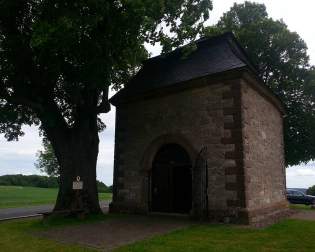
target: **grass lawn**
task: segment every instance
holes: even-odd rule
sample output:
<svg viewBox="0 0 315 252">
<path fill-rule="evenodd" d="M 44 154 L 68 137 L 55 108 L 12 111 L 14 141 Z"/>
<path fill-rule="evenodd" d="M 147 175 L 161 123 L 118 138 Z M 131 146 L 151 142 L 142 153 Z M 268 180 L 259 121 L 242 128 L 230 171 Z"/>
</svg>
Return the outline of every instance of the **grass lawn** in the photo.
<svg viewBox="0 0 315 252">
<path fill-rule="evenodd" d="M 37 232 L 48 228 L 57 226 L 62 225 L 73 224 L 71 223 L 44 223 L 38 219 L 29 219 L 27 220 L 23 220 L 9 221 L 1 222 L 0 227 L 0 250 L 7 252 L 15 252 L 19 251 L 28 252 L 40 252 L 44 251 L 51 252 L 55 251 L 58 252 L 74 251 L 79 252 L 83 252 L 96 251 L 91 249 L 80 247 L 80 246 L 64 244 L 37 237 L 35 234 Z"/>
<path fill-rule="evenodd" d="M 166 235 L 156 236 L 150 239 L 119 248 L 113 251 L 115 252 L 192 252 L 199 251 L 204 252 L 208 251 L 223 252 L 253 252 L 257 251 L 272 252 L 280 251 L 285 252 L 310 251 L 314 251 L 315 243 L 315 222 L 311 221 L 291 220 L 286 220 L 265 229 L 254 229 L 222 225 L 195 225 Z M 34 220 L 23 220 L 2 222 L 0 226 L 0 245 L 1 251 L 11 252 L 20 251 L 30 251 L 34 252 L 41 251 L 95 251 L 91 249 L 56 242 L 36 237 L 34 233 L 44 229 L 62 225 L 67 225 L 78 224 L 78 221 L 72 220 L 52 222 L 44 224 L 38 219 Z M 98 217 L 87 222 L 103 220 L 106 221 L 107 217 Z M 120 218 L 116 216 L 113 218 Z"/>
<path fill-rule="evenodd" d="M 24 207 L 35 205 L 50 204 L 54 204 L 56 199 L 58 190 L 55 188 L 44 188 L 30 187 L 8 186 L 0 186 L 0 208 Z M 111 193 L 100 193 L 99 196 L 100 200 L 111 200 Z"/>
<path fill-rule="evenodd" d="M 290 204 L 290 208 L 292 209 L 303 210 L 315 210 L 313 207 L 312 209 L 310 205 L 296 204 Z"/>
<path fill-rule="evenodd" d="M 161 236 L 157 236 L 145 241 L 135 243 L 115 250 L 115 252 L 157 252 L 161 251 L 166 252 L 193 252 L 197 251 L 204 252 L 208 251 L 223 252 L 253 252 L 257 251 L 272 252 L 295 252 L 299 251 L 308 252 L 315 251 L 315 222 L 311 221 L 291 220 L 286 220 L 267 228 L 263 229 L 254 229 L 237 227 L 222 225 L 198 225 L 182 230 L 176 231 L 170 234 Z"/>
</svg>

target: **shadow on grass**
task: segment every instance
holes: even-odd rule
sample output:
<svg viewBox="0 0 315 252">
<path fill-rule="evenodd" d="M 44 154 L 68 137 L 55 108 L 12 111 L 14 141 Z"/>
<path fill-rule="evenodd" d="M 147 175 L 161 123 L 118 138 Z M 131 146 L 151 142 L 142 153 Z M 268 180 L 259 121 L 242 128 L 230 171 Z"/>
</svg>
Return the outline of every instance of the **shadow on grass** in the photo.
<svg viewBox="0 0 315 252">
<path fill-rule="evenodd" d="M 73 216 L 51 216 L 44 219 L 39 219 L 35 221 L 33 221 L 32 228 L 35 229 L 47 229 L 55 227 L 59 227 L 75 225 L 81 225 L 105 221 L 114 217 L 116 217 L 119 215 L 105 214 L 102 213 L 98 214 L 92 214 L 88 215 L 83 219 Z"/>
<path fill-rule="evenodd" d="M 119 248 L 114 251 L 125 252 L 156 252 L 160 251 L 167 252 L 175 252 L 179 251 L 183 252 L 206 251 L 241 252 L 264 251 L 273 252 L 284 251 L 288 252 L 303 251 L 314 251 L 315 243 L 315 228 L 314 221 L 293 220 L 284 220 L 279 223 L 263 229 L 243 228 L 231 225 L 217 225 L 204 223 L 196 224 L 186 228 L 163 235 L 158 235 L 152 238 Z M 63 244 L 52 241 L 47 239 L 34 236 L 33 234 L 39 231 L 44 230 L 72 225 L 82 225 L 101 222 L 114 218 L 128 218 L 128 215 L 100 214 L 102 215 L 91 215 L 83 220 L 71 217 L 66 218 L 54 217 L 44 221 L 40 219 L 17 220 L 2 222 L 0 226 L 0 245 L 1 251 L 11 252 L 22 251 L 30 251 L 34 252 L 45 251 L 95 251 L 95 250 L 75 245 Z"/>
<path fill-rule="evenodd" d="M 156 236 L 155 237 L 116 249 L 115 252 L 153 252 L 151 251 L 175 252 L 179 251 L 183 252 L 206 251 L 235 252 L 253 252 L 257 251 L 280 252 L 278 251 L 292 252 L 301 251 L 306 252 L 310 252 L 314 251 L 315 243 L 314 237 L 315 233 L 314 221 L 289 220 L 285 220 L 271 226 L 262 229 L 248 228 L 242 228 L 231 225 L 216 225 L 206 224 L 196 225 L 164 235 Z"/>
</svg>

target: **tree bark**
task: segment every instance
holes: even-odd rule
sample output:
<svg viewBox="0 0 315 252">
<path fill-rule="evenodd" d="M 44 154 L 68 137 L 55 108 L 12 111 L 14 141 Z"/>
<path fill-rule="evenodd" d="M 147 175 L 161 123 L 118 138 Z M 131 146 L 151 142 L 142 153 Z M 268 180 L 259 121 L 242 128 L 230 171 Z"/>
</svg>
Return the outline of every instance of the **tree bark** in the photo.
<svg viewBox="0 0 315 252">
<path fill-rule="evenodd" d="M 60 154 L 60 183 L 58 195 L 54 211 L 67 210 L 73 211 L 81 209 L 88 213 L 99 213 L 100 209 L 98 195 L 96 180 L 96 167 L 97 161 L 99 140 L 97 131 L 95 132 L 79 132 L 79 134 L 73 134 L 70 141 L 64 141 L 64 147 L 59 150 Z M 73 190 L 73 181 L 77 181 L 78 176 L 83 183 L 83 190 Z"/>
<path fill-rule="evenodd" d="M 77 210 L 82 210 L 86 213 L 101 213 L 99 202 L 96 178 L 96 169 L 98 153 L 99 141 L 97 123 L 97 116 L 89 116 L 80 119 L 76 125 L 72 128 L 66 128 L 61 125 L 55 124 L 54 127 L 50 127 L 49 124 L 43 124 L 43 127 L 48 139 L 51 143 L 60 166 L 60 175 L 59 190 L 55 206 L 53 212 L 66 211 L 74 212 Z M 73 190 L 73 182 L 77 180 L 78 176 L 83 183 L 83 187 L 82 190 Z"/>
</svg>

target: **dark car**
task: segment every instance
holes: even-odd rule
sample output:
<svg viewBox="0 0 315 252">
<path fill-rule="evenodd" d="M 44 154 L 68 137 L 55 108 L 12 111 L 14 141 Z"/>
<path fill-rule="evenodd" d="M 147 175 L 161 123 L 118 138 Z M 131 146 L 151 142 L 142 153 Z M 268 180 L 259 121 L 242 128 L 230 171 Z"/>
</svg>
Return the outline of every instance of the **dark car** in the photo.
<svg viewBox="0 0 315 252">
<path fill-rule="evenodd" d="M 295 204 L 300 204 L 311 205 L 315 204 L 315 196 L 307 195 L 303 193 L 300 191 L 291 189 L 287 189 L 287 199 L 290 203 Z"/>
</svg>

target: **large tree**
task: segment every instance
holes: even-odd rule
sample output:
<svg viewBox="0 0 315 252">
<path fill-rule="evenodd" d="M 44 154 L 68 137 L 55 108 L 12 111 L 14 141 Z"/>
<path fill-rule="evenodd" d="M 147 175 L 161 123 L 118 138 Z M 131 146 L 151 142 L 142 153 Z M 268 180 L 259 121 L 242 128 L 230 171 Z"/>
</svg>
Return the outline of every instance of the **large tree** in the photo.
<svg viewBox="0 0 315 252">
<path fill-rule="evenodd" d="M 74 1 L 62 0 L 0 0 L 0 133 L 4 133 L 8 140 L 14 140 L 23 135 L 21 128 L 23 124 L 38 125 L 53 147 L 60 169 L 61 182 L 55 210 L 63 210 L 70 209 L 80 201 L 87 212 L 100 212 L 96 183 L 96 167 L 99 140 L 97 132 L 105 126 L 98 118 L 98 114 L 109 112 L 108 90 L 111 85 L 117 88 L 128 80 L 137 70 L 141 63 L 148 55 L 143 44 L 160 42 L 165 52 L 184 43 L 194 40 L 202 28 L 204 21 L 208 19 L 212 0 L 78 0 Z M 85 184 L 78 198 L 72 189 L 72 181 L 79 175 Z"/>
<path fill-rule="evenodd" d="M 236 36 L 247 52 L 253 63 L 257 66 L 260 77 L 265 84 L 269 87 L 278 95 L 285 105 L 287 115 L 284 120 L 285 126 L 285 133 L 284 131 L 286 161 L 287 165 L 293 165 L 308 161 L 315 158 L 315 108 L 314 103 L 315 91 L 315 72 L 309 63 L 309 58 L 307 54 L 307 46 L 297 33 L 291 32 L 282 20 L 274 20 L 268 16 L 265 5 L 251 2 L 246 2 L 242 4 L 235 4 L 229 11 L 224 14 L 216 25 L 205 28 L 205 35 L 211 35 L 221 33 L 227 31 L 232 31 Z"/>
</svg>

